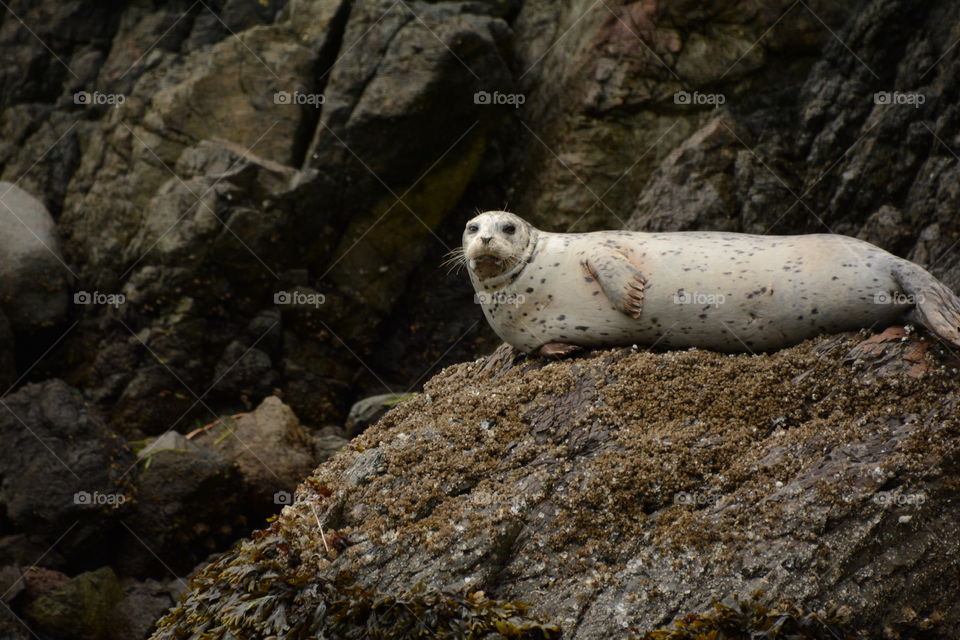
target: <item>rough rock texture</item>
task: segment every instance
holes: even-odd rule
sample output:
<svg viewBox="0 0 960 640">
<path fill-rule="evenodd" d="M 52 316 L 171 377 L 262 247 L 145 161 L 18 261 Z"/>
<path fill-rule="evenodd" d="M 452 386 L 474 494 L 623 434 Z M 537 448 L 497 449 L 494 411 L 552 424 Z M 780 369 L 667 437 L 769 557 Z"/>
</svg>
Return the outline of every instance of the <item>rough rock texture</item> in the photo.
<svg viewBox="0 0 960 640">
<path fill-rule="evenodd" d="M 317 461 L 312 440 L 293 411 L 278 398 L 272 396 L 265 399 L 253 412 L 232 418 L 224 418 L 196 439 L 196 443 L 216 450 L 236 465 L 249 492 L 249 500 L 267 515 L 277 511 L 278 499 L 285 493 L 291 493 L 302 479 L 310 473 Z"/>
<path fill-rule="evenodd" d="M 123 585 L 124 595 L 112 612 L 110 627 L 110 640 L 146 640 L 153 630 L 154 623 L 175 601 L 177 595 L 185 589 L 186 583 L 176 579 L 166 583 L 155 580 L 147 580 L 142 582 L 128 581 Z"/>
<path fill-rule="evenodd" d="M 0 457 L 0 532 L 9 545 L 0 544 L 4 563 L 34 563 L 57 542 L 53 556 L 42 556 L 48 563 L 61 555 L 70 558 L 70 566 L 87 568 L 110 545 L 104 535 L 116 525 L 115 496 L 127 496 L 131 490 L 122 473 L 133 463 L 133 454 L 119 438 L 104 426 L 100 417 L 86 406 L 80 393 L 60 380 L 28 385 L 2 399 L 0 403 L 0 439 L 4 443 Z"/>
<path fill-rule="evenodd" d="M 41 632 L 58 637 L 67 637 L 79 640 L 108 640 L 111 626 L 111 613 L 123 595 L 119 580 L 110 568 L 103 568 L 96 571 L 80 574 L 66 583 L 48 591 L 31 602 L 26 609 L 27 618 Z"/>
<path fill-rule="evenodd" d="M 748 596 L 760 588 L 772 599 L 787 598 L 810 609 L 838 604 L 853 629 L 948 639 L 960 625 L 960 612 L 953 587 L 960 578 L 960 514 L 956 498 L 960 387 L 956 360 L 929 341 L 894 333 L 876 339 L 847 335 L 816 339 L 767 356 L 725 355 L 699 350 L 659 353 L 611 349 L 557 364 L 501 352 L 489 358 L 451 367 L 430 381 L 421 396 L 396 408 L 308 479 L 271 532 L 263 532 L 199 574 L 194 591 L 160 623 L 156 639 L 189 637 L 191 626 L 208 619 L 214 637 L 259 637 L 253 626 L 281 611 L 290 627 L 272 627 L 278 638 L 310 616 L 324 596 L 306 588 L 349 574 L 358 584 L 396 596 L 419 584 L 463 595 L 480 591 L 497 600 L 526 600 L 535 614 L 561 626 L 564 638 L 608 638 L 651 629 L 730 595 Z M 229 614 L 267 593 L 270 600 L 251 621 Z"/>
<path fill-rule="evenodd" d="M 240 474 L 235 465 L 221 453 L 194 444 L 178 433 L 164 438 L 137 463 L 135 500 L 121 522 L 126 533 L 111 552 L 110 562 L 121 570 L 123 575 L 146 577 L 168 574 L 183 575 L 203 559 L 246 530 L 246 519 L 242 512 L 244 488 Z"/>
</svg>

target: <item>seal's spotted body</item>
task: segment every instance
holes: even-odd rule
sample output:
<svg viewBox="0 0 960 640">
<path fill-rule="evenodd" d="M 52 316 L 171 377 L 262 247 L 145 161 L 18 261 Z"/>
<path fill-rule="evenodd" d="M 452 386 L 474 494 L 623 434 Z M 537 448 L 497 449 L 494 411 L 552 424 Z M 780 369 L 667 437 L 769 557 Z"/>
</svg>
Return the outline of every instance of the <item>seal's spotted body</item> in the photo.
<svg viewBox="0 0 960 640">
<path fill-rule="evenodd" d="M 464 254 L 486 318 L 499 336 L 521 351 L 560 355 L 574 346 L 607 346 L 636 344 L 708 348 L 723 351 L 761 351 L 787 346 L 822 333 L 885 326 L 906 320 L 918 321 L 951 343 L 960 346 L 960 300 L 920 267 L 860 240 L 840 235 L 763 236 L 717 232 L 642 233 L 619 230 L 570 235 L 539 231 L 511 213 L 487 212 L 470 221 L 464 236 Z"/>
</svg>

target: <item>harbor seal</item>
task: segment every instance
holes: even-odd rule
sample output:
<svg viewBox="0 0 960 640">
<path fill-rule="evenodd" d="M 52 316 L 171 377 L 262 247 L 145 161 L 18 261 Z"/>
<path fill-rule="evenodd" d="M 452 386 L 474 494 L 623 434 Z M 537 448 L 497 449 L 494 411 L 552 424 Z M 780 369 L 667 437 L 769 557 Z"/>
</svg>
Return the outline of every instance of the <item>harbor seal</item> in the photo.
<svg viewBox="0 0 960 640">
<path fill-rule="evenodd" d="M 488 211 L 469 220 L 453 260 L 465 264 L 486 319 L 500 338 L 523 352 L 558 357 L 586 348 L 637 344 L 670 347 L 698 347 L 725 352 L 766 351 L 789 346 L 819 334 L 909 322 L 918 323 L 954 347 L 960 347 L 960 299 L 924 269 L 862 240 L 835 234 L 772 236 L 719 232 L 655 232 L 605 231 L 586 233 L 551 233 L 540 230 L 508 211 Z"/>
</svg>

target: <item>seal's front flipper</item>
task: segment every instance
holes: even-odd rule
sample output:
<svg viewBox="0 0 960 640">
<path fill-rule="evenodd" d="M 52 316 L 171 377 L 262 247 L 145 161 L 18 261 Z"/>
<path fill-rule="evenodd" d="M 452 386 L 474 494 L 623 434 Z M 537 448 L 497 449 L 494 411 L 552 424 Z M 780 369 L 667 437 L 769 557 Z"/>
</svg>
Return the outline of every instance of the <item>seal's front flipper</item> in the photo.
<svg viewBox="0 0 960 640">
<path fill-rule="evenodd" d="M 583 348 L 579 346 L 571 344 L 558 342 L 551 342 L 543 345 L 539 348 L 537 353 L 542 357 L 558 359 L 574 354 L 583 350 Z"/>
<path fill-rule="evenodd" d="M 642 310 L 646 280 L 638 269 L 622 253 L 611 251 L 589 258 L 581 262 L 586 271 L 598 282 L 613 308 L 635 319 L 640 317 Z"/>
</svg>

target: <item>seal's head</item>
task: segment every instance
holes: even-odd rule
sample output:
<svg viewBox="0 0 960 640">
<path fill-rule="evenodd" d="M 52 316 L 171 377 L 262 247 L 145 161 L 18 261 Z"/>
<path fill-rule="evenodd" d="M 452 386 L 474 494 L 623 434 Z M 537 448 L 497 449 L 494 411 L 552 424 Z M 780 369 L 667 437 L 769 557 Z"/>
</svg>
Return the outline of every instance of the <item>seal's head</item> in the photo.
<svg viewBox="0 0 960 640">
<path fill-rule="evenodd" d="M 471 274 L 481 281 L 489 280 L 510 272 L 521 262 L 528 259 L 533 250 L 536 229 L 521 218 L 511 213 L 503 211 L 489 211 L 480 214 L 468 222 L 463 234 L 463 253 L 466 264 Z"/>
</svg>

